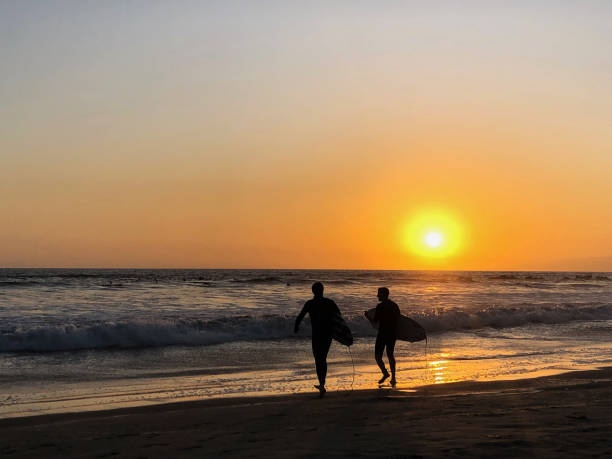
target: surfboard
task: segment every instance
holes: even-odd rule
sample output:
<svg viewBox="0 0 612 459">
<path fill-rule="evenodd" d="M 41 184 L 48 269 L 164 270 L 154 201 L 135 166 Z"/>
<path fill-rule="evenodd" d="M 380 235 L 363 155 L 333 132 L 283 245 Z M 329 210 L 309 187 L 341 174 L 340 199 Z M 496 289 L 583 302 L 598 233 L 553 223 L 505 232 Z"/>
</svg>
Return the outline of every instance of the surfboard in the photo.
<svg viewBox="0 0 612 459">
<path fill-rule="evenodd" d="M 425 329 L 416 321 L 401 314 L 397 324 L 397 339 L 411 342 L 415 342 L 423 340 L 427 338 Z M 365 313 L 365 315 L 375 329 L 379 329 L 379 323 L 374 321 L 375 312 L 376 308 L 372 308 Z"/>
<path fill-rule="evenodd" d="M 332 317 L 332 338 L 344 345 L 349 346 L 353 345 L 353 337 L 351 332 L 349 328 L 343 318 L 338 314 L 334 314 Z"/>
<path fill-rule="evenodd" d="M 379 327 L 379 322 L 375 321 L 374 320 L 376 308 L 373 308 L 365 312 L 365 316 L 370 322 L 373 328 L 378 329 Z"/>
</svg>

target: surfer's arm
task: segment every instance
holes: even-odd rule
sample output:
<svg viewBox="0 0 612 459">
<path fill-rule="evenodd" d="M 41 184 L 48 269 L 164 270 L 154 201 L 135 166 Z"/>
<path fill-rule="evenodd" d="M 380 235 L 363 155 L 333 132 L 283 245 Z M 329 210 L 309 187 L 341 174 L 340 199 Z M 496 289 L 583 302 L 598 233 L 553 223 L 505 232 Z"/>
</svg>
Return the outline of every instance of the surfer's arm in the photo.
<svg viewBox="0 0 612 459">
<path fill-rule="evenodd" d="M 379 322 L 380 320 L 379 314 L 380 308 L 380 304 L 376 306 L 374 316 L 372 320 L 374 322 Z"/>
<path fill-rule="evenodd" d="M 305 315 L 308 311 L 308 303 L 305 303 L 301 311 L 297 317 L 295 322 L 294 329 L 294 333 L 297 333 L 299 329 L 299 326 Z"/>
</svg>

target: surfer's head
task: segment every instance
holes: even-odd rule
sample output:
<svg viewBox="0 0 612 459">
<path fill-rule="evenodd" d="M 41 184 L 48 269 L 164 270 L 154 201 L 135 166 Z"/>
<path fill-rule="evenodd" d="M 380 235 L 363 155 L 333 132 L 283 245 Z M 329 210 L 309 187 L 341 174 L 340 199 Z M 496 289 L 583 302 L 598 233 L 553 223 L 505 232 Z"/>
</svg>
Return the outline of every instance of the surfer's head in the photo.
<svg viewBox="0 0 612 459">
<path fill-rule="evenodd" d="M 315 297 L 322 297 L 323 295 L 324 288 L 322 283 L 320 282 L 315 282 L 312 286 L 312 291 Z"/>
<path fill-rule="evenodd" d="M 388 299 L 389 295 L 389 289 L 385 287 L 380 287 L 378 290 L 377 296 L 380 301 L 382 301 Z"/>
</svg>

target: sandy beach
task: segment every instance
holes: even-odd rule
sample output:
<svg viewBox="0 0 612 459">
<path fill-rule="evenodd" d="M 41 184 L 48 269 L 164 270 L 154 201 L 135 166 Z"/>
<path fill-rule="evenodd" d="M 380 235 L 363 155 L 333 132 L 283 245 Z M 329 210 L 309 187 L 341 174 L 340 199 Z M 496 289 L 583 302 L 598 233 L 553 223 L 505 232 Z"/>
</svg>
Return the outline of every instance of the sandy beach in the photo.
<svg viewBox="0 0 612 459">
<path fill-rule="evenodd" d="M 415 391 L 380 389 L 328 393 L 324 399 L 317 399 L 314 394 L 251 398 L 220 399 L 101 411 L 0 420 L 0 454 L 4 457 L 299 457 L 526 457 L 611 457 L 612 450 L 612 367 L 524 380 L 458 383 L 422 387 Z"/>
</svg>

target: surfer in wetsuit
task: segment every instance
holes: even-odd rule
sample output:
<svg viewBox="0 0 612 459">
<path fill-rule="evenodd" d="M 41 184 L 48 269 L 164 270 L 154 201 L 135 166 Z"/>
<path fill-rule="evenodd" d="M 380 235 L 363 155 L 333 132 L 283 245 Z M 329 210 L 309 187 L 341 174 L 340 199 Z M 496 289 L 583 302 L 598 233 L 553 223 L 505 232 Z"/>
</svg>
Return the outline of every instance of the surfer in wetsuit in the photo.
<svg viewBox="0 0 612 459">
<path fill-rule="evenodd" d="M 389 383 L 396 385 L 396 362 L 394 356 L 394 349 L 397 338 L 397 332 L 396 332 L 398 320 L 400 316 L 400 311 L 398 305 L 389 298 L 389 289 L 385 287 L 378 288 L 377 296 L 380 302 L 376 307 L 375 315 L 373 320 L 379 323 L 378 332 L 375 345 L 375 359 L 384 376 L 377 383 L 382 384 L 390 375 L 386 368 L 382 358 L 385 347 L 389 362 L 392 378 Z"/>
<path fill-rule="evenodd" d="M 327 364 L 326 360 L 332 341 L 332 317 L 340 313 L 339 309 L 333 300 L 323 297 L 324 288 L 322 283 L 316 281 L 312 286 L 312 291 L 315 297 L 306 302 L 296 319 L 294 329 L 294 333 L 298 332 L 300 324 L 307 312 L 310 317 L 312 329 L 312 347 L 319 384 L 314 386 L 320 391 L 320 397 L 326 393 L 325 384 L 327 369 Z"/>
</svg>

